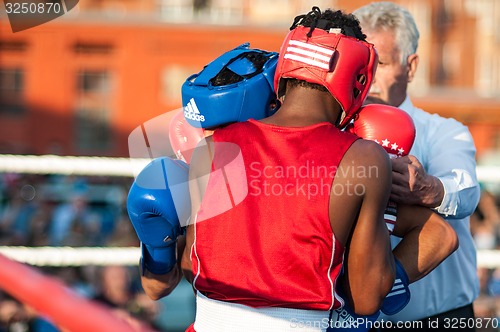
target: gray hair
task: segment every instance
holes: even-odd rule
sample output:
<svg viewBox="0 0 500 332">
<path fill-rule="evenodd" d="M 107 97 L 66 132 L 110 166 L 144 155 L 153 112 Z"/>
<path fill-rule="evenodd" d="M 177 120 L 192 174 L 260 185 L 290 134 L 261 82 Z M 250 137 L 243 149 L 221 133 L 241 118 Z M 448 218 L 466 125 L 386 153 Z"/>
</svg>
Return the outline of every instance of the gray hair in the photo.
<svg viewBox="0 0 500 332">
<path fill-rule="evenodd" d="M 395 36 L 395 40 L 400 50 L 401 62 L 404 66 L 407 62 L 408 56 L 416 53 L 418 45 L 419 36 L 419 32 L 413 17 L 407 9 L 397 4 L 390 2 L 373 2 L 354 11 L 353 13 L 358 19 L 364 32 L 371 31 L 375 32 L 381 30 L 394 32 Z"/>
</svg>

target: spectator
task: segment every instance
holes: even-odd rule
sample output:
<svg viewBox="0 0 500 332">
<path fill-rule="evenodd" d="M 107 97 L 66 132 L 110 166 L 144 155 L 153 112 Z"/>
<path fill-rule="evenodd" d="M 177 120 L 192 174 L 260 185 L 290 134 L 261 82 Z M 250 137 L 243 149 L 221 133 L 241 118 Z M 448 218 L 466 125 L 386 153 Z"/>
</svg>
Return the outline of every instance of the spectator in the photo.
<svg viewBox="0 0 500 332">
<path fill-rule="evenodd" d="M 154 323 L 158 310 L 158 304 L 149 299 L 145 299 L 145 294 L 141 291 L 133 288 L 133 282 L 131 273 L 127 267 L 110 265 L 103 267 L 99 270 L 99 282 L 97 295 L 93 299 L 114 309 L 117 314 L 128 320 L 139 320 L 154 327 Z"/>
<path fill-rule="evenodd" d="M 100 216 L 89 206 L 86 194 L 81 192 L 75 192 L 71 194 L 68 202 L 61 204 L 55 208 L 50 229 L 50 245 L 57 246 L 67 245 L 72 246 L 93 245 L 97 244 L 100 238 L 99 233 L 101 223 Z"/>
<path fill-rule="evenodd" d="M 491 250 L 496 248 L 498 243 L 498 237 L 499 231 L 498 227 L 500 223 L 500 216 L 494 195 L 488 191 L 484 190 L 483 189 L 476 212 L 471 216 L 471 229 L 477 249 L 481 250 L 482 249 Z"/>
</svg>

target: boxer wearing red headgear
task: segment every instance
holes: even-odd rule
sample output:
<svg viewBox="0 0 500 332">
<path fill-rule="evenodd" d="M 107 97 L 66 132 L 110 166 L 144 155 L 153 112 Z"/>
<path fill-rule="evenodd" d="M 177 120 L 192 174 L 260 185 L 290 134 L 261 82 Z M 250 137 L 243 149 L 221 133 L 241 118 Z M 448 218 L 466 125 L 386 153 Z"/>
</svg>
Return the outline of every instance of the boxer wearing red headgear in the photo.
<svg viewBox="0 0 500 332">
<path fill-rule="evenodd" d="M 192 266 L 192 274 L 186 275 L 197 291 L 197 313 L 194 329 L 199 332 L 220 328 L 237 331 L 298 331 L 305 325 L 308 331 L 325 331 L 328 326 L 329 311 L 342 306 L 347 299 L 353 302 L 357 313 L 370 314 L 378 310 L 382 300 L 392 287 L 395 267 L 383 218 L 383 211 L 390 189 L 390 163 L 384 151 L 375 143 L 360 140 L 337 127 L 355 115 L 355 105 L 362 103 L 373 73 L 376 55 L 370 45 L 362 41 L 363 36 L 354 17 L 333 11 L 322 13 L 315 7 L 312 12 L 299 18 L 301 25 L 292 28 L 314 35 L 331 34 L 322 38 L 324 47 L 332 50 L 331 66 L 321 71 L 336 71 L 331 87 L 338 83 L 339 90 L 352 92 L 352 97 L 342 96 L 337 101 L 327 89 L 322 91 L 305 80 L 290 82 L 288 77 L 278 78 L 278 85 L 285 84 L 283 103 L 277 113 L 260 121 L 250 120 L 216 130 L 211 139 L 213 155 L 200 160 L 195 149 L 191 163 L 191 179 L 200 179 L 208 173 L 198 169 L 204 160 L 209 162 L 204 168 L 213 170 L 205 187 L 201 181 L 191 181 L 192 193 L 204 193 L 199 210 L 193 211 L 195 223 L 188 227 L 184 254 L 183 267 Z M 336 171 L 356 167 L 377 167 L 379 176 L 360 178 L 351 172 Z M 343 267 L 347 270 L 342 280 L 349 286 L 345 298 L 340 297 L 336 290 Z M 353 54 L 359 53 L 359 66 L 348 60 L 351 46 Z M 350 250 L 352 259 L 344 266 L 344 254 Z M 242 168 L 233 168 L 239 154 L 242 158 Z M 243 200 L 236 199 L 243 188 L 249 192 Z M 233 208 L 215 213 L 224 203 Z M 353 71 L 355 80 L 346 80 L 347 72 Z M 350 190 L 356 187 L 363 191 L 357 194 Z M 278 62 L 283 63 L 286 53 L 282 53 Z M 341 66 L 352 66 L 343 74 Z M 201 200 L 198 195 L 193 195 L 193 202 Z"/>
</svg>

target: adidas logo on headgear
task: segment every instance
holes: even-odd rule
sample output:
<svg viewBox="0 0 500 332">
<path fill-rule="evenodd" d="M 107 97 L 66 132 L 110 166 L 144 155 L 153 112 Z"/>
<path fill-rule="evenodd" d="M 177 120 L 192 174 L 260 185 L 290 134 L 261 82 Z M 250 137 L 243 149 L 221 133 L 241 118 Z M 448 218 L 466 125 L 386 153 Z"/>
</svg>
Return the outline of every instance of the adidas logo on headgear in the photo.
<svg viewBox="0 0 500 332">
<path fill-rule="evenodd" d="M 194 98 L 191 98 L 188 103 L 184 108 L 184 117 L 191 120 L 196 121 L 204 122 L 206 120 L 205 119 L 204 115 L 201 115 L 199 110 L 195 102 Z"/>
</svg>

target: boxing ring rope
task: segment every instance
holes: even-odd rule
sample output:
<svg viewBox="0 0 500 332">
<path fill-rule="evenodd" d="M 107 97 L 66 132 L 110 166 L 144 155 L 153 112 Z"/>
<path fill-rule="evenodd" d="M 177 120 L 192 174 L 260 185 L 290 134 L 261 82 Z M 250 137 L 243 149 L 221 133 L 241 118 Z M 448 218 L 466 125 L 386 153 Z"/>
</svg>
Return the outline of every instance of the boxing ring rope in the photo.
<svg viewBox="0 0 500 332">
<path fill-rule="evenodd" d="M 151 159 L 143 158 L 120 158 L 98 157 L 87 157 L 44 155 L 39 156 L 33 155 L 12 155 L 0 154 L 0 172 L 7 173 L 42 174 L 81 175 L 92 176 L 96 175 L 101 176 L 119 176 L 132 177 L 149 163 Z"/>
<path fill-rule="evenodd" d="M 140 249 L 137 247 L 119 247 L 115 248 L 97 247 L 34 247 L 12 246 L 0 246 L 0 253 L 9 258 L 20 262 L 35 266 L 49 266 L 53 267 L 76 266 L 84 266 L 88 265 L 101 266 L 113 265 L 132 266 L 138 265 L 140 257 Z"/>
<path fill-rule="evenodd" d="M 32 307 L 41 314 L 51 318 L 59 326 L 71 332 L 104 331 L 108 332 L 151 331 L 145 326 L 135 326 L 114 314 L 110 310 L 75 293 L 60 281 L 52 277 L 44 275 L 26 264 L 34 266 L 50 266 L 119 265 L 137 265 L 140 257 L 139 248 L 131 247 L 118 248 L 90 247 L 11 247 L 5 246 L 0 248 L 0 288 L 22 302 Z M 151 160 L 146 158 L 68 157 L 49 155 L 0 155 L 0 173 L 51 174 L 93 176 L 110 176 L 135 177 Z M 500 266 L 500 251 L 492 250 L 481 250 L 477 252 L 478 267 L 494 268 Z M 477 166 L 478 181 L 500 184 L 500 167 Z"/>
<path fill-rule="evenodd" d="M 50 266 L 55 267 L 92 265 L 99 266 L 114 265 L 135 266 L 139 263 L 140 251 L 138 247 L 118 247 L 114 248 L 96 247 L 30 247 L 8 246 L 0 246 L 0 254 L 17 261 L 35 266 Z M 500 267 L 500 250 L 479 250 L 477 253 L 478 266 L 488 268 Z"/>
<path fill-rule="evenodd" d="M 121 158 L 99 157 L 87 157 L 44 155 L 12 155 L 0 154 L 0 173 L 10 173 L 49 174 L 74 175 L 84 175 L 91 176 L 95 175 L 106 176 L 119 176 L 132 177 L 136 174 L 151 161 L 147 158 Z M 500 167 L 496 166 L 477 166 L 477 176 L 479 181 L 494 183 L 500 183 Z"/>
</svg>

